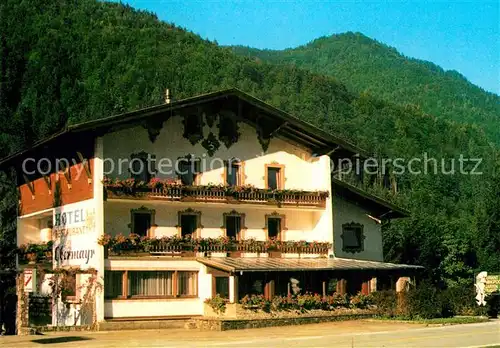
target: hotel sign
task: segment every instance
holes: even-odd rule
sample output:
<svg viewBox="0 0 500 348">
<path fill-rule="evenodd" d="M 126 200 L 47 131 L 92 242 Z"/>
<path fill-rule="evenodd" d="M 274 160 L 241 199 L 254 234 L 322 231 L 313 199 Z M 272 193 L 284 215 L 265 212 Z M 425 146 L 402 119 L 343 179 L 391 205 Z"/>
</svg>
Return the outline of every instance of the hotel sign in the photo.
<svg viewBox="0 0 500 348">
<path fill-rule="evenodd" d="M 486 297 L 491 294 L 495 292 L 500 291 L 500 274 L 489 274 L 485 271 L 481 271 L 476 276 L 476 280 L 474 285 L 476 289 L 476 301 L 479 306 L 482 306 L 486 305 Z"/>
<path fill-rule="evenodd" d="M 492 274 L 488 273 L 486 277 L 485 290 L 485 292 L 487 295 L 497 291 L 500 291 L 500 274 Z"/>
<path fill-rule="evenodd" d="M 86 201 L 70 204 L 55 208 L 53 214 L 53 237 L 54 241 L 53 252 L 53 263 L 55 268 L 60 267 L 69 266 L 78 267 L 82 269 L 89 268 L 97 268 L 98 264 L 96 254 L 98 249 L 97 238 L 98 239 L 95 222 L 95 209 L 93 200 Z"/>
</svg>

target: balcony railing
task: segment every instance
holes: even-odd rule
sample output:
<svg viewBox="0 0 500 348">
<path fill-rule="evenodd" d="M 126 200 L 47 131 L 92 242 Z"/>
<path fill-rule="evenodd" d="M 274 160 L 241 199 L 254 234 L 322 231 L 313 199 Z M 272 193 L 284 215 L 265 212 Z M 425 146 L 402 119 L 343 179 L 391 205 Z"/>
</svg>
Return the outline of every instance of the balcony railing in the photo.
<svg viewBox="0 0 500 348">
<path fill-rule="evenodd" d="M 214 185 L 200 186 L 184 186 L 176 184 L 143 184 L 132 183 L 127 180 L 122 182 L 112 181 L 105 181 L 105 185 L 108 198 L 125 198 L 148 199 L 157 199 L 175 201 L 211 202 L 222 203 L 243 203 L 266 204 L 274 204 L 280 206 L 296 206 L 325 207 L 328 195 L 327 191 L 278 190 L 261 189 L 250 186 L 243 186 L 235 187 Z"/>
<path fill-rule="evenodd" d="M 176 236 L 159 238 L 140 237 L 132 234 L 128 238 L 121 235 L 113 237 L 106 235 L 99 240 L 99 244 L 103 245 L 108 252 L 108 255 L 122 255 L 145 254 L 155 255 L 170 254 L 176 254 L 188 256 L 194 256 L 198 253 L 227 253 L 235 257 L 240 253 L 283 253 L 306 254 L 319 254 L 323 255 L 327 254 L 331 244 L 327 242 L 283 241 L 276 240 L 262 241 L 258 241 L 253 239 L 241 240 L 236 240 L 225 237 L 215 238 L 181 238 Z"/>
</svg>

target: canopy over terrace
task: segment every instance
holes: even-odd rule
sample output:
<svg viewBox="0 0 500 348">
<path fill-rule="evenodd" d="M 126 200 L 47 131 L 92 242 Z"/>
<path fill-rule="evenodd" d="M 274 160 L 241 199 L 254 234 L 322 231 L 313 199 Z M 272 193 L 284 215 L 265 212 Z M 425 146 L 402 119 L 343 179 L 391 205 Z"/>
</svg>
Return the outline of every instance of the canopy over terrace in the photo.
<svg viewBox="0 0 500 348">
<path fill-rule="evenodd" d="M 371 291 L 394 288 L 396 279 L 403 277 L 411 277 L 424 267 L 419 266 L 339 258 L 307 259 L 263 258 L 204 258 L 197 261 L 209 267 L 209 273 L 214 274 L 214 280 L 218 277 L 232 277 L 234 280 L 232 292 L 235 299 L 252 294 L 261 294 L 270 299 L 275 295 L 291 295 L 291 278 L 297 280 L 301 293 L 309 292 L 327 295 L 334 292 L 354 294 L 361 292 L 367 294 Z M 213 289 L 217 288 L 215 283 Z"/>
</svg>

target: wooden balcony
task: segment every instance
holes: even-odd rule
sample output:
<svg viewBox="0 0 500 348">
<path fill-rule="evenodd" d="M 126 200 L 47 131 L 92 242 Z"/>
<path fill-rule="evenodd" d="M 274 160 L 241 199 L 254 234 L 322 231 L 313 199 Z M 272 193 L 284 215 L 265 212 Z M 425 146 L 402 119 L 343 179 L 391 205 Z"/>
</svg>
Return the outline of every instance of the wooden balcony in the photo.
<svg viewBox="0 0 500 348">
<path fill-rule="evenodd" d="M 296 206 L 325 208 L 328 192 L 321 192 L 290 190 L 270 190 L 244 187 L 198 186 L 186 186 L 176 185 L 160 187 L 129 187 L 111 186 L 106 186 L 107 198 L 116 199 L 143 199 L 190 202 L 216 203 L 239 204 L 245 203 L 252 204 L 265 204 L 281 206 Z"/>
<path fill-rule="evenodd" d="M 163 256 L 173 256 L 202 257 L 216 254 L 226 256 L 238 257 L 242 254 L 266 254 L 270 257 L 281 257 L 282 253 L 297 254 L 299 255 L 304 254 L 327 255 L 331 244 L 326 242 L 286 241 L 271 240 L 269 241 L 259 241 L 252 239 L 238 241 L 224 237 L 216 238 L 181 238 L 176 236 L 159 238 L 150 238 L 131 235 L 129 237 L 119 236 L 114 237 L 106 236 L 102 237 L 99 242 L 107 251 L 107 255 L 112 256 L 146 256 L 150 255 Z"/>
</svg>

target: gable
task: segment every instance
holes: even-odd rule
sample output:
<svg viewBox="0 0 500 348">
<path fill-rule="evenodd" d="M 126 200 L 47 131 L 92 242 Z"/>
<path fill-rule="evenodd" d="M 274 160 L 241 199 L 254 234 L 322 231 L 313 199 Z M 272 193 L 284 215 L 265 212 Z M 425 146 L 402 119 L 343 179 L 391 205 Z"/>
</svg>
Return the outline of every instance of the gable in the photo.
<svg viewBox="0 0 500 348">
<path fill-rule="evenodd" d="M 316 127 L 236 89 L 230 89 L 181 100 L 167 104 L 160 105 L 70 126 L 49 138 L 37 143 L 32 147 L 7 157 L 0 161 L 0 168 L 18 164 L 21 159 L 37 148 L 49 145 L 65 137 L 79 134 L 87 138 L 94 138 L 118 130 L 140 125 L 146 130 L 153 142 L 166 120 L 174 115 L 186 116 L 200 113 L 211 114 L 224 114 L 229 115 L 233 118 L 251 125 L 256 129 L 260 142 L 265 145 L 272 137 L 281 137 L 307 148 L 313 153 L 320 155 L 330 153 L 330 156 L 340 158 L 351 157 L 357 154 L 367 156 L 366 152 L 345 140 L 327 133 Z"/>
</svg>

